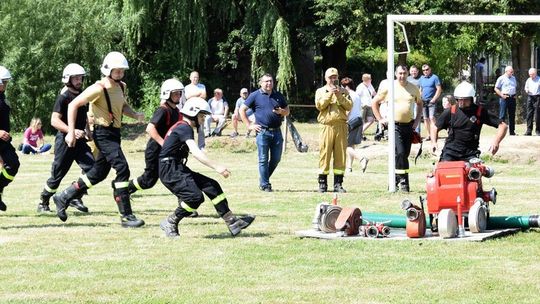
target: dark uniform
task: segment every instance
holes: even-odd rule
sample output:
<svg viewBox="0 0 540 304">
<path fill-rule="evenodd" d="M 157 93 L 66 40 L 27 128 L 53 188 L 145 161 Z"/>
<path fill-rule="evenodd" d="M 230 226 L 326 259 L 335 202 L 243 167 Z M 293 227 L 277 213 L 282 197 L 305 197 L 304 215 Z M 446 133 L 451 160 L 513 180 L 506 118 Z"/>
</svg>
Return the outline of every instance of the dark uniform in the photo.
<svg viewBox="0 0 540 304">
<path fill-rule="evenodd" d="M 55 138 L 55 155 L 51 170 L 51 175 L 48 179 L 41 195 L 41 202 L 39 207 L 44 208 L 48 212 L 49 199 L 57 190 L 62 180 L 69 170 L 75 160 L 84 173 L 88 172 L 92 167 L 94 163 L 94 159 L 90 148 L 87 144 L 85 139 L 81 139 L 77 140 L 75 147 L 69 148 L 65 141 L 66 133 L 58 131 Z M 78 95 L 67 89 L 58 95 L 52 111 L 61 115 L 61 119 L 67 126 L 67 112 L 69 103 Z M 75 125 L 75 129 L 81 130 L 85 130 L 87 123 L 87 106 L 78 107 L 77 117 Z"/>
<path fill-rule="evenodd" d="M 193 171 L 186 165 L 189 151 L 186 141 L 190 139 L 194 139 L 194 133 L 192 127 L 182 120 L 175 125 L 171 130 L 165 139 L 161 152 L 159 155 L 160 160 L 159 167 L 159 177 L 162 183 L 174 194 L 179 198 L 180 206 L 175 210 L 175 215 L 180 218 L 188 216 L 198 208 L 204 201 L 203 193 L 207 195 L 211 200 L 217 212 L 221 217 L 230 211 L 227 200 L 219 183 L 213 179 Z"/>
<path fill-rule="evenodd" d="M 123 109 L 126 104 L 124 93 L 125 85 L 122 81 L 116 86 L 105 88 L 103 82 L 100 81 L 88 88 L 83 92 L 89 100 L 90 105 L 89 112 L 94 120 L 93 138 L 99 152 L 93 167 L 79 178 L 73 185 L 59 194 L 52 196 L 57 207 L 57 214 L 62 221 L 67 220 L 66 208 L 69 201 L 105 179 L 113 167 L 116 172 L 116 177 L 113 183 L 113 195 L 121 215 L 122 227 L 139 227 L 144 225 L 144 221 L 137 219 L 132 212 L 128 189 L 130 172 L 126 158 L 121 148 L 121 124 Z"/>
<path fill-rule="evenodd" d="M 2 168 L 0 174 L 0 211 L 6 211 L 6 206 L 2 199 L 3 190 L 8 184 L 12 182 L 20 167 L 20 163 L 14 147 L 11 144 L 11 137 L 7 142 L 1 139 L 0 140 L 0 156 L 3 162 Z M 10 131 L 10 111 L 11 109 L 6 100 L 4 92 L 0 92 L 0 129 L 9 133 Z"/>
<path fill-rule="evenodd" d="M 162 147 L 154 139 L 150 138 L 147 144 L 145 152 L 145 160 L 146 166 L 143 174 L 139 177 L 130 181 L 129 186 L 129 192 L 133 193 L 139 190 L 152 188 L 156 183 L 159 177 L 159 157 Z M 150 122 L 154 125 L 158 134 L 164 139 L 166 134 L 171 127 L 182 118 L 177 108 L 173 108 L 168 105 L 168 103 L 163 103 L 154 113 Z"/>
<path fill-rule="evenodd" d="M 448 129 L 448 136 L 441 154 L 440 161 L 467 161 L 473 158 L 477 158 L 480 156 L 479 145 L 479 141 L 482 125 L 485 124 L 497 128 L 502 121 L 494 115 L 489 114 L 487 110 L 474 104 L 469 107 L 463 109 L 454 104 L 451 108 L 445 110 L 437 120 L 435 125 L 439 129 Z"/>
</svg>

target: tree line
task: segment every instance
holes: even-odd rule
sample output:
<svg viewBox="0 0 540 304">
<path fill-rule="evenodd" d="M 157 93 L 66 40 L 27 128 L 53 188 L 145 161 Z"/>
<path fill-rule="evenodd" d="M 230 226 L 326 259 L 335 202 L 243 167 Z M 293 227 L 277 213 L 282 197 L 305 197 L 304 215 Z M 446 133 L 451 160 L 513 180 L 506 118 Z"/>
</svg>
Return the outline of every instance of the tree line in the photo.
<svg viewBox="0 0 540 304">
<path fill-rule="evenodd" d="M 70 62 L 80 63 L 87 71 L 87 85 L 100 78 L 99 67 L 105 54 L 113 50 L 125 53 L 131 65 L 126 77 L 130 103 L 150 115 L 159 102 L 158 89 L 164 79 L 176 77 L 186 84 L 190 70 L 197 70 L 209 89 L 222 88 L 229 101 L 234 101 L 241 87 L 257 88 L 257 78 L 264 72 L 269 72 L 277 77 L 277 89 L 286 94 L 291 103 L 312 103 L 315 88 L 323 82 L 322 72 L 332 65 L 343 74 L 358 80 L 363 72 L 371 72 L 377 81 L 385 75 L 386 14 L 540 14 L 540 7 L 535 0 L 407 0 L 401 1 L 333 0 L 111 0 L 3 0 L 0 6 L 0 64 L 9 68 L 14 78 L 7 91 L 13 110 L 14 130 L 22 130 L 34 115 L 42 118 L 46 124 L 60 85 L 62 68 Z M 483 55 L 511 54 L 512 63 L 522 84 L 526 79 L 531 57 L 531 43 L 538 40 L 539 24 L 505 24 L 407 23 L 406 30 L 413 53 L 397 56 L 397 63 L 410 64 L 429 63 L 448 88 L 459 71 Z M 404 38 L 397 35 L 396 48 L 404 48 Z"/>
</svg>

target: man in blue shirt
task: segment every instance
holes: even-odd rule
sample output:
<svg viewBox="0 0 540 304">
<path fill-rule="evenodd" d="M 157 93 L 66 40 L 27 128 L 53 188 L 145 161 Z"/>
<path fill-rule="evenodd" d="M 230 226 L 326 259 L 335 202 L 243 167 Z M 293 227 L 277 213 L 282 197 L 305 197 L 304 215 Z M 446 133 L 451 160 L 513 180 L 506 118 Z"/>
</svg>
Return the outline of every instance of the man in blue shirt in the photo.
<svg viewBox="0 0 540 304">
<path fill-rule="evenodd" d="M 499 103 L 499 119 L 504 120 L 507 112 L 508 112 L 509 130 L 509 135 L 515 135 L 515 122 L 516 100 L 516 94 L 517 82 L 515 76 L 512 76 L 514 72 L 512 66 L 506 66 L 505 70 L 505 74 L 502 75 L 497 79 L 494 90 L 495 90 L 496 94 L 500 96 Z"/>
<path fill-rule="evenodd" d="M 421 93 L 421 97 L 423 104 L 423 118 L 427 134 L 431 134 L 430 131 L 430 126 L 435 124 L 435 117 L 436 103 L 442 92 L 442 87 L 438 76 L 432 73 L 431 67 L 427 64 L 424 64 L 422 67 L 423 76 L 420 77 L 419 84 Z"/>
<path fill-rule="evenodd" d="M 250 94 L 240 109 L 240 114 L 244 123 L 249 130 L 256 130 L 256 142 L 258 147 L 258 151 L 260 182 L 260 190 L 267 192 L 273 192 L 269 179 L 280 161 L 282 152 L 283 143 L 283 139 L 280 127 L 284 117 L 290 114 L 287 102 L 282 94 L 273 89 L 274 82 L 271 74 L 264 74 L 259 80 L 260 89 L 255 91 Z M 254 113 L 256 123 L 251 123 L 246 113 L 249 107 Z"/>
</svg>

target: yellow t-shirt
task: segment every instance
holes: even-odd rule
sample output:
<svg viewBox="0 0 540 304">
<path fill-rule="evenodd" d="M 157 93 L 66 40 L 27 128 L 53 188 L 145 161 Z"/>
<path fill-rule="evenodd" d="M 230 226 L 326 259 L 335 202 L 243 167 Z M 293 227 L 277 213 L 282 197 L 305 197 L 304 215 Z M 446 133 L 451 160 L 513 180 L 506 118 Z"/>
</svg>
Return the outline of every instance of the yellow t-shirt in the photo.
<svg viewBox="0 0 540 304">
<path fill-rule="evenodd" d="M 395 79 L 394 88 L 394 118 L 396 122 L 403 123 L 407 123 L 414 119 L 413 115 L 413 111 L 416 104 L 421 104 L 421 95 L 418 87 L 408 82 L 403 86 Z M 384 87 L 378 93 L 379 96 L 382 97 L 385 102 L 388 102 L 388 88 Z"/>
<path fill-rule="evenodd" d="M 124 94 L 120 86 L 109 87 L 105 86 L 109 95 L 111 103 L 111 107 L 114 119 L 111 122 L 107 102 L 103 88 L 97 83 L 87 88 L 83 93 L 89 102 L 89 109 L 88 114 L 90 118 L 94 120 L 94 125 L 97 125 L 107 127 L 113 123 L 113 127 L 120 128 L 122 119 L 123 108 L 126 102 L 125 99 Z M 125 91 L 126 86 L 123 82 Z"/>
</svg>

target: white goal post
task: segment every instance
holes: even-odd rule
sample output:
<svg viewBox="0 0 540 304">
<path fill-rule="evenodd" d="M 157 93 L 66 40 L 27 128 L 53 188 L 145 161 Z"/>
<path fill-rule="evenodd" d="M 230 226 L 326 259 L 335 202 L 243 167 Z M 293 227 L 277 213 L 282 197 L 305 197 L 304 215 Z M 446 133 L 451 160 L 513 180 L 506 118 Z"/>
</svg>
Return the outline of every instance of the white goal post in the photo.
<svg viewBox="0 0 540 304">
<path fill-rule="evenodd" d="M 387 75 L 394 75 L 394 32 L 395 24 L 401 22 L 447 22 L 452 23 L 456 22 L 463 23 L 540 23 L 540 15 L 387 15 Z M 388 106 L 388 178 L 389 192 L 396 192 L 395 175 L 395 135 L 394 106 L 394 77 L 388 78 L 388 95 L 389 99 Z"/>
</svg>

